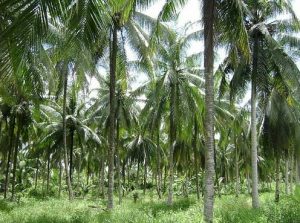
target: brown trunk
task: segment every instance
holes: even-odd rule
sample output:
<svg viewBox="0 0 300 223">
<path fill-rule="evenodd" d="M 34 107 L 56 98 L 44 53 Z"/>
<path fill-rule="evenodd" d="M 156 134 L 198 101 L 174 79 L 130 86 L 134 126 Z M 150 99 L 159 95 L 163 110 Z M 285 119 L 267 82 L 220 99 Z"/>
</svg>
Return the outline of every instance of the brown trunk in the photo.
<svg viewBox="0 0 300 223">
<path fill-rule="evenodd" d="M 115 123 L 116 119 L 115 114 L 115 103 L 116 99 L 115 95 L 116 75 L 117 58 L 118 44 L 118 29 L 117 31 L 118 23 L 118 19 L 119 15 L 114 15 L 114 24 L 112 30 L 112 38 L 110 52 L 110 104 L 109 127 L 109 142 L 108 165 L 108 196 L 107 209 L 113 209 L 114 205 L 113 197 L 114 183 L 114 166 L 115 146 Z"/>
<path fill-rule="evenodd" d="M 214 58 L 214 28 L 213 26 L 214 22 L 215 0 L 204 0 L 203 5 L 204 36 L 204 57 L 205 79 L 205 181 L 204 204 L 204 221 L 209 223 L 213 222 L 214 193 L 214 178 L 215 174 L 214 163 L 214 80 L 213 76 Z"/>
</svg>

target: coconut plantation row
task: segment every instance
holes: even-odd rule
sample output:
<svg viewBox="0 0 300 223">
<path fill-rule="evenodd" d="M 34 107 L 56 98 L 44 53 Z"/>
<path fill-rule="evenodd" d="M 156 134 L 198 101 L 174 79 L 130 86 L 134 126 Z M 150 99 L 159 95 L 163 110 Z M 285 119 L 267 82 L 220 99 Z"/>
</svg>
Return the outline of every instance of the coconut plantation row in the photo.
<svg viewBox="0 0 300 223">
<path fill-rule="evenodd" d="M 300 37 L 299 2 L 286 0 L 178 0 L 166 1 L 144 0 L 65 0 L 58 1 L 31 0 L 0 0 L 0 223 L 21 223 L 160 222 L 250 222 L 279 222 L 300 223 Z"/>
</svg>

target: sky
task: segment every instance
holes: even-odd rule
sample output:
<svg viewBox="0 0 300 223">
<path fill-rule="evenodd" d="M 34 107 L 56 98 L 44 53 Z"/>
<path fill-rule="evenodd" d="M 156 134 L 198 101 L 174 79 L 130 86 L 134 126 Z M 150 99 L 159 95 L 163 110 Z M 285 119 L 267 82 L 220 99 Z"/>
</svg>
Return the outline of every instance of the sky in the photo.
<svg viewBox="0 0 300 223">
<path fill-rule="evenodd" d="M 178 29 L 182 27 L 186 24 L 190 22 L 194 22 L 200 19 L 201 17 L 201 11 L 200 0 L 189 0 L 187 4 L 180 11 L 180 13 L 176 24 L 175 25 Z M 167 0 L 161 0 L 143 12 L 146 14 L 156 19 L 163 6 L 166 1 Z M 137 74 L 135 75 L 135 80 L 132 86 L 133 89 L 139 86 L 144 83 L 147 79 L 145 75 Z M 299 19 L 300 19 L 300 0 L 292 0 L 293 7 L 295 12 Z M 191 54 L 192 53 L 203 51 L 205 45 L 197 43 L 194 43 L 191 48 L 192 50 Z M 215 66 L 217 67 L 218 65 L 223 59 L 225 55 L 225 50 L 221 49 L 218 53 Z M 135 59 L 135 57 L 134 53 L 129 50 L 128 48 L 127 52 L 129 60 L 134 59 Z M 250 94 L 245 96 L 245 101 L 247 101 L 249 97 L 250 98 Z M 300 70 L 300 61 L 297 63 L 299 68 Z"/>
<path fill-rule="evenodd" d="M 200 0 L 190 0 L 186 5 L 180 12 L 178 20 L 177 28 L 184 26 L 184 24 L 191 22 L 195 22 L 201 18 L 201 11 Z M 162 7 L 166 1 L 159 1 L 159 2 L 151 7 L 144 12 L 154 18 L 156 18 L 162 8 Z M 293 8 L 298 18 L 300 19 L 300 0 L 292 0 L 291 3 L 292 1 Z M 225 52 L 226 51 L 222 50 L 218 52 L 218 57 L 215 66 L 218 67 L 218 63 L 220 63 L 224 57 L 225 56 Z M 203 44 L 195 44 L 197 45 L 193 45 L 193 49 L 198 52 L 203 50 L 204 47 Z M 251 97 L 250 90 L 247 94 L 246 92 L 245 98 L 243 101 L 241 106 L 245 105 L 250 99 Z M 299 70 L 300 68 L 300 59 L 297 63 Z M 139 81 L 138 82 L 142 83 L 144 78 L 141 77 Z"/>
</svg>

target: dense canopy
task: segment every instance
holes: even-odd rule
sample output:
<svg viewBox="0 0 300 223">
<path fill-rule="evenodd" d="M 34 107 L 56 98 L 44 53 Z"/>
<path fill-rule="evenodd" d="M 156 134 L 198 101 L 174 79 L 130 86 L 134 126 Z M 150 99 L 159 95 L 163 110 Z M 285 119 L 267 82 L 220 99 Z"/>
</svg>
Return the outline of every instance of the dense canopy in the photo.
<svg viewBox="0 0 300 223">
<path fill-rule="evenodd" d="M 89 199 L 102 204 L 103 208 L 96 207 L 100 217 L 96 220 L 88 214 L 75 222 L 288 222 L 300 222 L 300 88 L 300 23 L 296 1 L 282 0 L 201 0 L 195 6 L 200 19 L 180 25 L 181 11 L 190 0 L 157 1 L 153 0 L 63 0 L 59 1 L 31 0 L 0 0 L 0 197 L 0 222 L 17 222 L 17 215 L 8 215 L 22 202 L 43 202 L 48 199 L 52 202 L 73 207 L 80 198 L 83 206 Z M 159 218 L 153 206 L 156 201 L 158 210 L 179 212 L 195 202 L 196 214 L 193 220 L 188 216 L 176 219 L 171 217 Z M 243 210 L 222 208 L 239 197 L 247 199 L 246 211 L 249 215 L 242 216 Z M 133 208 L 132 218 L 114 219 L 104 213 L 116 214 L 121 210 L 117 207 Z M 137 207 L 149 209 L 149 216 L 137 218 Z M 30 219 L 24 218 L 24 222 L 47 222 L 42 218 Z M 66 219 L 60 221 L 58 215 L 48 222 L 74 222 Z M 160 9 L 155 17 L 148 9 Z M 291 206 L 299 208 L 287 214 Z M 267 206 L 264 198 L 272 196 Z M 273 206 L 284 201 L 286 206 Z M 282 214 L 272 216 L 275 209 Z M 127 205 L 131 198 L 135 206 Z"/>
</svg>

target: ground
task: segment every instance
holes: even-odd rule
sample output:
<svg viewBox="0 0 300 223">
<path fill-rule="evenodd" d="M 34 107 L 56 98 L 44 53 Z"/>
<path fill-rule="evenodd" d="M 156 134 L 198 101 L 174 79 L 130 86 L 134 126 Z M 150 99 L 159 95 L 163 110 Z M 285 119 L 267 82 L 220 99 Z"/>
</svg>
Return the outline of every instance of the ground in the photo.
<svg viewBox="0 0 300 223">
<path fill-rule="evenodd" d="M 203 205 L 202 200 L 197 201 L 195 195 L 191 195 L 187 198 L 183 198 L 179 196 L 175 197 L 175 201 L 173 206 L 167 206 L 164 200 L 159 200 L 151 194 L 144 197 L 140 191 L 138 202 L 134 203 L 132 194 L 127 195 L 123 200 L 122 205 L 117 205 L 113 211 L 109 212 L 105 210 L 105 202 L 100 199 L 93 199 L 89 198 L 81 199 L 76 199 L 70 203 L 66 198 L 48 198 L 40 199 L 25 197 L 21 197 L 18 202 L 12 202 L 0 201 L 0 222 L 3 223 L 96 223 L 124 223 L 128 222 L 135 223 L 150 223 L 154 222 L 165 223 L 178 222 L 183 223 L 202 222 L 202 209 Z M 215 207 L 215 222 L 239 222 L 244 223 L 251 222 L 279 222 L 300 223 L 300 204 L 298 200 L 293 197 L 283 197 L 278 205 L 273 202 L 274 193 L 265 193 L 260 196 L 261 202 L 261 208 L 256 210 L 251 209 L 251 200 L 249 195 L 241 195 L 238 199 L 233 195 L 225 195 L 216 198 Z"/>
</svg>

